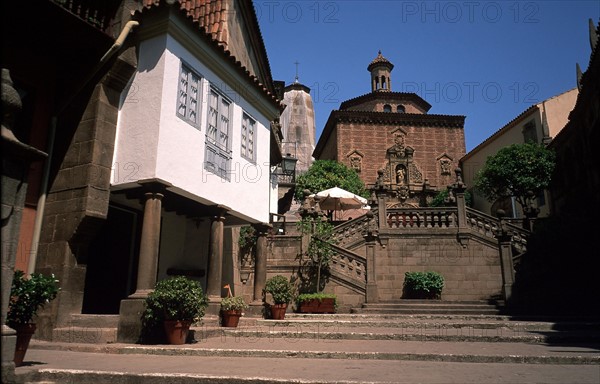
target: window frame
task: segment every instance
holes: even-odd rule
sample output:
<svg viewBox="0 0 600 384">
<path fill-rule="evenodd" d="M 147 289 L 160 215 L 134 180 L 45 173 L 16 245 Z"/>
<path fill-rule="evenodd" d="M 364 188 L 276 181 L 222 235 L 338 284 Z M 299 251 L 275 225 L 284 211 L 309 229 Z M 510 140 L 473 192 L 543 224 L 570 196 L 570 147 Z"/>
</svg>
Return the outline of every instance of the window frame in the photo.
<svg viewBox="0 0 600 384">
<path fill-rule="evenodd" d="M 243 110 L 242 116 L 240 136 L 240 153 L 241 157 L 253 163 L 257 162 L 256 161 L 256 147 L 257 129 L 257 120 L 248 113 Z M 245 121 L 253 123 L 246 126 L 246 128 L 252 126 L 251 136 L 245 130 Z M 252 153 L 249 155 L 247 154 L 250 149 Z M 251 145 L 247 144 L 251 142 Z"/>
<path fill-rule="evenodd" d="M 207 122 L 205 138 L 205 151 L 204 168 L 208 171 L 230 182 L 230 174 L 232 156 L 231 141 L 231 125 L 233 121 L 234 102 L 216 87 L 211 84 L 208 90 L 207 101 Z M 213 125 L 211 119 L 214 115 L 213 95 L 216 96 L 216 120 Z M 226 102 L 227 106 L 227 112 L 226 117 L 221 108 Z M 223 132 L 225 122 L 227 126 L 226 132 Z M 214 157 L 215 161 L 209 161 L 210 157 Z"/>
<path fill-rule="evenodd" d="M 181 59 L 178 74 L 177 96 L 176 105 L 176 115 L 182 120 L 194 127 L 200 130 L 201 128 L 201 107 L 203 99 L 202 96 L 202 80 L 205 78 L 198 71 L 194 70 L 192 66 L 182 60 Z M 196 78 L 197 90 L 196 89 L 197 97 L 195 100 L 196 105 L 195 110 L 196 117 L 195 121 L 188 115 L 188 111 L 192 110 L 191 105 L 194 99 L 189 97 L 192 86 L 189 77 L 185 91 L 186 99 L 185 106 L 186 112 L 182 115 L 181 110 L 182 104 L 181 100 L 182 92 L 182 75 L 184 70 L 187 70 L 188 76 L 192 76 Z"/>
</svg>

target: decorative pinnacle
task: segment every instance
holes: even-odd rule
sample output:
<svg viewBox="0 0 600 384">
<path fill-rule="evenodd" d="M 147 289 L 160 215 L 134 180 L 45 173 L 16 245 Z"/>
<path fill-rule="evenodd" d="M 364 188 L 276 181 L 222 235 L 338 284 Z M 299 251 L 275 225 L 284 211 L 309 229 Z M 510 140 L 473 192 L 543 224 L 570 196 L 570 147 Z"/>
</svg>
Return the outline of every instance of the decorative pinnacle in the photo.
<svg viewBox="0 0 600 384">
<path fill-rule="evenodd" d="M 298 83 L 299 81 L 298 67 L 300 63 L 297 61 L 294 62 L 294 63 L 296 67 L 295 83 Z"/>
</svg>

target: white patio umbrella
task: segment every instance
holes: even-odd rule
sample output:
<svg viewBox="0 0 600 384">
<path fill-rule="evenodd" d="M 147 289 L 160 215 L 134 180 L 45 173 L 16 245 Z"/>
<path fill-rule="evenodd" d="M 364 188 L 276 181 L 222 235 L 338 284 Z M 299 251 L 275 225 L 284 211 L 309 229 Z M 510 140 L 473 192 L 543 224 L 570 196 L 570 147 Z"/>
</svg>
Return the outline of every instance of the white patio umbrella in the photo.
<svg viewBox="0 0 600 384">
<path fill-rule="evenodd" d="M 319 205 L 322 210 L 345 210 L 362 208 L 368 205 L 368 200 L 362 197 L 345 190 L 338 187 L 334 187 L 317 193 L 310 196 L 315 197 L 315 196 L 319 197 Z"/>
</svg>

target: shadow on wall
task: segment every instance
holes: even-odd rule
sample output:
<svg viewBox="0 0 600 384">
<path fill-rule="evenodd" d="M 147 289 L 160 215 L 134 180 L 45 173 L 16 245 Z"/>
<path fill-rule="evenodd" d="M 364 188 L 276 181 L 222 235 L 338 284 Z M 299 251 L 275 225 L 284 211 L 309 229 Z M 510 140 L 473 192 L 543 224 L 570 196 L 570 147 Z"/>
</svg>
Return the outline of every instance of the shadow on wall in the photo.
<svg viewBox="0 0 600 384">
<path fill-rule="evenodd" d="M 600 306 L 596 305 L 600 295 L 600 285 L 598 281 L 598 271 L 600 271 L 600 259 L 593 249 L 598 247 L 594 244 L 599 230 L 597 215 L 586 212 L 572 212 L 568 215 L 538 220 L 528 244 L 528 250 L 516 273 L 512 302 L 514 314 L 537 315 L 563 315 L 600 316 Z"/>
</svg>

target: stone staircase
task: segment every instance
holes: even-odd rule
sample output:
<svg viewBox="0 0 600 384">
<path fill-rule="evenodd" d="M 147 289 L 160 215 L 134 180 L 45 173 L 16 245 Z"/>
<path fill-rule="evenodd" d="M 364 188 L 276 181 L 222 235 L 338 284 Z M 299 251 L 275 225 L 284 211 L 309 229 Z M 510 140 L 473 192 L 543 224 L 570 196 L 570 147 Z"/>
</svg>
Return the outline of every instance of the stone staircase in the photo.
<svg viewBox="0 0 600 384">
<path fill-rule="evenodd" d="M 61 326 L 52 330 L 52 340 L 56 342 L 79 343 L 101 344 L 112 343 L 116 342 L 117 338 L 117 330 L 119 319 L 119 315 L 95 315 L 82 314 L 78 315 L 72 315 L 67 325 Z"/>
<path fill-rule="evenodd" d="M 361 308 L 355 308 L 351 309 L 351 313 L 374 314 L 411 314 L 434 315 L 500 315 L 503 311 L 503 302 L 475 301 L 453 301 L 431 300 L 399 300 L 392 302 L 370 303 L 363 304 Z"/>
<path fill-rule="evenodd" d="M 193 328 L 193 341 L 183 346 L 77 342 L 45 342 L 33 340 L 26 358 L 26 367 L 16 369 L 23 383 L 54 383 L 67 382 L 127 384 L 140 382 L 157 383 L 329 383 L 341 384 L 414 382 L 429 383 L 440 382 L 441 378 L 430 376 L 435 372 L 453 371 L 453 382 L 489 383 L 491 370 L 498 370 L 492 381 L 496 383 L 534 382 L 557 383 L 569 382 L 596 383 L 600 375 L 600 318 L 557 317 L 517 318 L 493 312 L 494 305 L 484 302 L 437 302 L 435 306 L 411 299 L 410 303 L 400 302 L 364 306 L 355 312 L 330 315 L 287 313 L 284 320 L 271 320 L 247 316 L 242 318 L 239 328 L 224 328 L 215 326 L 215 319 L 207 318 L 204 323 Z M 81 318 L 78 324 L 95 324 L 91 319 Z M 507 377 L 501 372 L 511 372 Z"/>
</svg>

